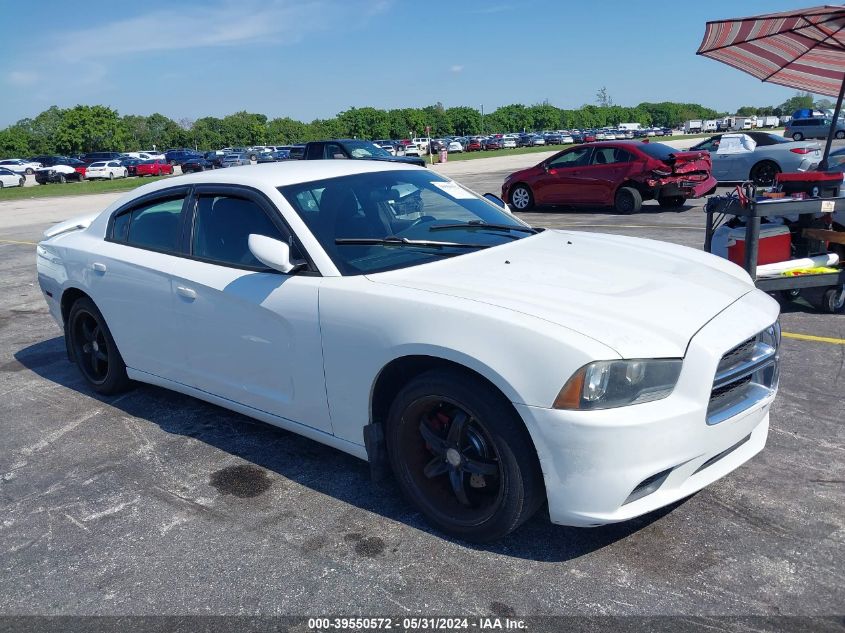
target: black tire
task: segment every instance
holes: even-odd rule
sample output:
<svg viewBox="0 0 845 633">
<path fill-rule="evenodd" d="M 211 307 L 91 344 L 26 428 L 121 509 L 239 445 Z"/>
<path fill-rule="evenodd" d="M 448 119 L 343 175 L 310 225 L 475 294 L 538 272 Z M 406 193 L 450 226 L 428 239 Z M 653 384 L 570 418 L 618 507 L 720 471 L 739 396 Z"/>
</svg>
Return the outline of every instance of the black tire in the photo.
<svg viewBox="0 0 845 633">
<path fill-rule="evenodd" d="M 1 190 L 4 186 L 3 182 L 1 180 L 0 182 L 0 188 Z"/>
<path fill-rule="evenodd" d="M 20 187 L 24 187 L 25 185 L 25 178 L 21 178 L 19 181 L 19 185 Z"/>
<path fill-rule="evenodd" d="M 68 347 L 87 384 L 96 392 L 106 395 L 116 394 L 126 390 L 131 384 L 126 372 L 126 367 L 115 342 L 101 313 L 91 299 L 83 297 L 77 300 L 71 308 L 65 328 L 65 335 L 68 339 Z"/>
<path fill-rule="evenodd" d="M 177 165 L 177 161 L 173 160 L 171 160 L 170 163 L 171 166 L 174 167 Z"/>
<path fill-rule="evenodd" d="M 686 201 L 685 196 L 666 196 L 658 198 L 658 202 L 660 207 L 666 209 L 678 209 L 683 207 Z"/>
<path fill-rule="evenodd" d="M 60 174 L 59 177 L 59 183 L 62 184 L 66 184 L 67 180 L 65 174 Z"/>
<path fill-rule="evenodd" d="M 642 196 L 638 190 L 630 187 L 621 187 L 617 192 L 615 198 L 615 208 L 619 213 L 627 215 L 636 213 L 641 209 L 642 203 Z"/>
<path fill-rule="evenodd" d="M 845 131 L 840 130 L 835 133 L 835 138 L 838 139 L 845 139 Z"/>
<path fill-rule="evenodd" d="M 27 169 L 25 171 L 26 175 L 30 175 L 34 174 L 34 170 L 31 168 L 26 168 Z"/>
<path fill-rule="evenodd" d="M 516 211 L 527 211 L 533 208 L 535 203 L 532 191 L 528 185 L 520 183 L 512 188 L 510 192 L 510 203 Z"/>
<path fill-rule="evenodd" d="M 798 132 L 797 132 L 792 135 L 792 139 L 795 141 L 800 141 L 804 140 L 804 137 L 802 133 Z"/>
<path fill-rule="evenodd" d="M 762 186 L 771 186 L 775 181 L 776 175 L 782 171 L 777 164 L 771 161 L 761 161 L 752 167 L 748 178 L 753 181 L 755 185 Z"/>
<path fill-rule="evenodd" d="M 841 287 L 835 287 L 833 288 L 829 288 L 822 294 L 819 307 L 821 311 L 831 314 L 837 314 L 843 312 L 845 309 L 845 288 Z"/>
<path fill-rule="evenodd" d="M 434 526 L 453 536 L 472 541 L 492 541 L 506 536 L 534 514 L 544 500 L 543 478 L 533 444 L 522 422 L 502 395 L 479 378 L 455 369 L 429 371 L 414 378 L 399 392 L 391 406 L 386 429 L 387 446 L 391 464 L 401 489 Z"/>
<path fill-rule="evenodd" d="M 109 172 L 109 180 L 113 180 L 114 179 L 114 175 L 113 172 Z"/>
<path fill-rule="evenodd" d="M 786 290 L 781 290 L 774 293 L 773 296 L 782 306 L 787 305 L 796 300 L 802 295 L 800 289 L 788 289 Z"/>
</svg>

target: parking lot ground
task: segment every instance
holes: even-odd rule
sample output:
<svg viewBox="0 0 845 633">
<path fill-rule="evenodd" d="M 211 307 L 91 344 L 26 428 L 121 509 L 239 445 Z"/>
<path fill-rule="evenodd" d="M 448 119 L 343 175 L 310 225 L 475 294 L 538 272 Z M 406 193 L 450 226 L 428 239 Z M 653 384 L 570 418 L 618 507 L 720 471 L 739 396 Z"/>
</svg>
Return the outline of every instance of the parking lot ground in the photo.
<svg viewBox="0 0 845 633">
<path fill-rule="evenodd" d="M 0 204 L 0 575 L 0 614 L 315 614 L 717 615 L 842 615 L 845 608 L 845 344 L 784 338 L 780 395 L 772 407 L 768 447 L 746 465 L 692 497 L 665 510 L 622 524 L 589 530 L 552 526 L 544 509 L 516 533 L 494 545 L 471 545 L 435 534 L 400 496 L 394 483 L 372 484 L 365 463 L 316 443 L 191 398 L 144 385 L 118 397 L 102 398 L 87 389 L 66 356 L 60 330 L 48 315 L 34 276 L 34 244 L 49 223 L 75 215 L 81 207 L 100 209 L 111 200 L 106 195 L 96 199 L 58 199 L 10 208 Z M 528 221 L 541 226 L 626 234 L 702 247 L 704 219 L 699 204 L 670 213 L 649 202 L 642 213 L 622 217 L 606 211 L 549 210 L 522 215 Z M 786 308 L 782 320 L 785 332 L 845 341 L 845 315 L 823 315 L 798 302 Z M 498 192 L 505 171 L 487 170 L 457 178 L 474 190 Z"/>
</svg>

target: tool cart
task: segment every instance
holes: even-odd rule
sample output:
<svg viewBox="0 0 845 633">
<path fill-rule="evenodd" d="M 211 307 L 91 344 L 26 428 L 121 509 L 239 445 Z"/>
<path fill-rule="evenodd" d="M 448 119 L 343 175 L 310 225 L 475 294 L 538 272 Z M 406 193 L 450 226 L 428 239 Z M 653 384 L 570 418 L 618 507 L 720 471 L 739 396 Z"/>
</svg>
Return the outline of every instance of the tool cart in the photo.
<svg viewBox="0 0 845 633">
<path fill-rule="evenodd" d="M 706 217 L 705 250 L 712 253 L 714 232 L 729 217 L 741 218 L 745 221 L 744 234 L 744 257 L 743 266 L 754 280 L 758 288 L 772 294 L 781 300 L 789 300 L 802 296 L 816 308 L 826 312 L 840 312 L 845 306 L 845 272 L 841 260 L 836 266 L 837 272 L 758 278 L 757 271 L 762 219 L 789 218 L 796 220 L 789 224 L 792 254 L 798 257 L 809 257 L 827 251 L 826 243 L 845 245 L 845 232 L 831 230 L 829 226 L 817 226 L 824 223 L 822 219 L 837 211 L 845 211 L 845 197 L 839 196 L 823 198 L 795 199 L 791 197 L 760 199 L 756 187 L 746 185 L 735 195 L 711 197 L 705 206 Z"/>
</svg>

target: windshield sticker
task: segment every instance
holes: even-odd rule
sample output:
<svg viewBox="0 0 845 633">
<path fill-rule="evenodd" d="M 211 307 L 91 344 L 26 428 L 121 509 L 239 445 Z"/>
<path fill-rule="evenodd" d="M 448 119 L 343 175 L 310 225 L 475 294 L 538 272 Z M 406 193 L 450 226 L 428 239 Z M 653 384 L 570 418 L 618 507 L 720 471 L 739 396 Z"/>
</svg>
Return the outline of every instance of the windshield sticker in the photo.
<svg viewBox="0 0 845 633">
<path fill-rule="evenodd" d="M 456 199 L 475 199 L 476 196 L 464 189 L 456 183 L 447 181 L 448 182 L 433 181 L 432 184 L 440 189 L 444 192 Z"/>
</svg>

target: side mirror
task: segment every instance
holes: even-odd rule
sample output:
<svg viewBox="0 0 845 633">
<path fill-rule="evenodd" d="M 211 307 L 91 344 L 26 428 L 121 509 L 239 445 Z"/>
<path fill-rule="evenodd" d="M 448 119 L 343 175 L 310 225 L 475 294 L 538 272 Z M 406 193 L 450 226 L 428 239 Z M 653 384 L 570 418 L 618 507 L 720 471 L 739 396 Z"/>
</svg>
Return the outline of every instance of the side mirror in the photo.
<svg viewBox="0 0 845 633">
<path fill-rule="evenodd" d="M 262 235 L 250 234 L 248 240 L 248 246 L 251 253 L 261 262 L 270 268 L 286 274 L 291 272 L 296 266 L 290 262 L 290 249 L 287 243 Z"/>
<path fill-rule="evenodd" d="M 506 203 L 499 197 L 494 194 L 490 193 L 482 194 L 484 198 L 503 209 L 507 209 Z"/>
</svg>

